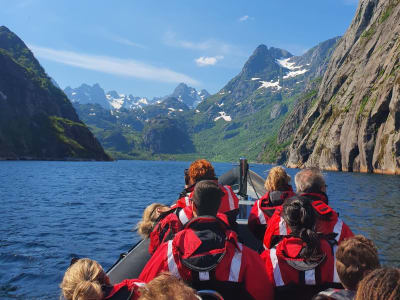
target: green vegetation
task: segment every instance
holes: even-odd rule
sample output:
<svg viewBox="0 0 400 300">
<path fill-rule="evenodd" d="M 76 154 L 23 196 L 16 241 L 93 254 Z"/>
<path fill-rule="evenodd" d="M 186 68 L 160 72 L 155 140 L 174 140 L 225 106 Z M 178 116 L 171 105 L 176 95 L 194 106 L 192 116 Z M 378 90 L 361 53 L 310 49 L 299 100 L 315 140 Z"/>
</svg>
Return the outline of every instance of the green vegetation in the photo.
<svg viewBox="0 0 400 300">
<path fill-rule="evenodd" d="M 376 29 L 375 22 L 374 24 L 370 25 L 369 29 L 364 31 L 361 36 L 361 38 L 362 38 L 366 41 L 370 40 L 375 33 L 376 33 Z"/>
<path fill-rule="evenodd" d="M 368 96 L 364 96 L 360 104 L 360 107 L 356 117 L 357 122 L 359 120 L 360 116 L 362 116 L 364 110 L 369 100 L 369 97 Z"/>
<path fill-rule="evenodd" d="M 388 18 L 392 13 L 394 8 L 399 4 L 400 4 L 400 0 L 391 0 L 389 4 L 386 8 L 384 12 L 381 15 L 379 19 L 379 24 L 381 24 L 387 20 Z"/>
</svg>

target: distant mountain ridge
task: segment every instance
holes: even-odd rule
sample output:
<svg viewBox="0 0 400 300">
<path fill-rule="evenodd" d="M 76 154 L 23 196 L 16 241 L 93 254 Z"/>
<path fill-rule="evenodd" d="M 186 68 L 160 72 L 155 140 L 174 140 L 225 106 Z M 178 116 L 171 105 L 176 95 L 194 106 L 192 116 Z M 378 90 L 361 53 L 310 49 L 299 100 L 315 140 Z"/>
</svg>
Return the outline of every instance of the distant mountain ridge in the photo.
<svg viewBox="0 0 400 300">
<path fill-rule="evenodd" d="M 250 159 L 272 162 L 277 160 L 281 151 L 286 148 L 300 122 L 284 130 L 278 131 L 288 115 L 293 113 L 293 108 L 319 84 L 319 78 L 324 71 L 339 38 L 333 38 L 318 45 L 301 56 L 294 56 L 286 50 L 260 45 L 249 58 L 240 73 L 231 80 L 217 93 L 208 97 L 206 92 L 200 93 L 184 84 L 180 84 L 170 96 L 158 98 L 144 106 L 140 104 L 130 109 L 123 108 L 125 96 L 113 91 L 104 93 L 105 97 L 118 103 L 119 109 L 108 110 L 98 105 L 73 103 L 81 118 L 92 128 L 99 140 L 117 155 L 128 155 L 133 158 L 142 157 L 146 153 L 145 158 L 166 154 L 188 158 L 201 156 L 214 160 L 236 160 L 238 156 L 244 156 Z M 174 129 L 186 147 L 178 147 L 173 136 Z M 166 139 L 160 138 L 164 134 L 170 137 Z M 175 146 L 166 145 L 170 140 Z M 196 101 L 202 100 L 196 108 Z M 302 109 L 307 111 L 310 107 L 306 106 Z"/>
<path fill-rule="evenodd" d="M 66 87 L 64 91 L 70 100 L 82 104 L 98 104 L 107 109 L 113 109 L 117 110 L 122 109 L 133 110 L 138 108 L 140 109 L 147 105 L 160 103 L 166 99 L 172 97 L 183 103 L 190 108 L 194 108 L 202 101 L 208 98 L 211 95 L 204 89 L 198 92 L 195 88 L 190 87 L 183 83 L 180 83 L 175 89 L 172 94 L 162 97 L 156 97 L 151 100 L 145 97 L 141 97 L 130 95 L 120 94 L 114 90 L 106 92 L 97 83 L 92 86 L 85 83 L 76 88 Z"/>
</svg>

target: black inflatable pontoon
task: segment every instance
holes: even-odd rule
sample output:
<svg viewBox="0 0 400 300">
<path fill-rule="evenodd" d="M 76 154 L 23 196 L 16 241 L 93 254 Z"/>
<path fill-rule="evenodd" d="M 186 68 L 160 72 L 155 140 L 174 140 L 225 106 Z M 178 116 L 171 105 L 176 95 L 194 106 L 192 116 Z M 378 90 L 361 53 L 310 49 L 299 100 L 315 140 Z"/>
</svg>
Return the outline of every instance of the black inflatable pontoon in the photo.
<svg viewBox="0 0 400 300">
<path fill-rule="evenodd" d="M 253 171 L 249 170 L 246 159 L 241 159 L 239 166 L 235 167 L 226 173 L 219 177 L 219 183 L 230 185 L 239 198 L 239 215 L 237 220 L 239 239 L 241 242 L 257 251 L 262 248 L 261 242 L 255 239 L 248 229 L 247 224 L 247 219 L 254 201 L 258 199 L 265 194 L 264 179 Z M 138 278 L 145 265 L 150 258 L 150 255 L 148 251 L 149 241 L 147 238 L 134 245 L 127 253 L 121 255 L 117 261 L 107 272 L 111 282 L 114 284 L 128 278 Z"/>
</svg>

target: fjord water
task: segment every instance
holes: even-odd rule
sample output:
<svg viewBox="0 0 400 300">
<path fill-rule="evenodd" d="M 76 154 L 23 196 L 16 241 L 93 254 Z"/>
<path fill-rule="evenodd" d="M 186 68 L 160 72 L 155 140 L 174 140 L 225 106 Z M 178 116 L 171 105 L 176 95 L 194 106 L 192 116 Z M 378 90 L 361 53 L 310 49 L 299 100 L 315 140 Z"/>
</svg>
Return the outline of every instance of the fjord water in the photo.
<svg viewBox="0 0 400 300">
<path fill-rule="evenodd" d="M 0 162 L 0 299 L 57 299 L 60 293 L 58 286 L 72 257 L 89 257 L 100 262 L 105 269 L 109 268 L 122 252 L 126 251 L 140 238 L 131 230 L 140 218 L 144 208 L 152 202 L 170 203 L 176 199 L 183 186 L 183 170 L 188 167 L 189 162 L 121 161 L 113 162 L 7 162 Z M 381 260 L 386 265 L 400 265 L 400 215 L 400 177 L 365 174 L 326 172 L 330 204 L 350 226 L 355 233 L 362 233 L 374 240 L 378 247 Z M 270 165 L 252 165 L 251 169 L 266 178 Z M 221 175 L 233 166 L 229 163 L 215 163 L 217 175 Z M 292 178 L 298 170 L 290 169 L 288 171 Z"/>
</svg>

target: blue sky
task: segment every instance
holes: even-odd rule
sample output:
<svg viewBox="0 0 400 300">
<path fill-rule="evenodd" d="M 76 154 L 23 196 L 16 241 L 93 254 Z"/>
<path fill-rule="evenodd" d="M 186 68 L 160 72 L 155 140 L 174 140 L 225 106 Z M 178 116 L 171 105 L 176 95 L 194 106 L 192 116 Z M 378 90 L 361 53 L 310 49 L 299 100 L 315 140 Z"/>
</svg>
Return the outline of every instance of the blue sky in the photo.
<svg viewBox="0 0 400 300">
<path fill-rule="evenodd" d="M 93 84 L 98 82 L 106 91 L 114 89 L 119 92 L 148 97 L 161 96 L 171 93 L 179 82 L 184 82 L 198 89 L 204 88 L 214 94 L 239 72 L 248 58 L 259 44 L 286 49 L 297 56 L 321 42 L 344 33 L 351 22 L 357 7 L 357 0 L 212 0 L 192 1 L 188 0 L 148 1 L 122 0 L 118 1 L 60 0 L 0 0 L 0 25 L 5 25 L 25 41 L 48 73 L 64 88 L 68 86 L 76 87 L 83 83 Z"/>
</svg>

